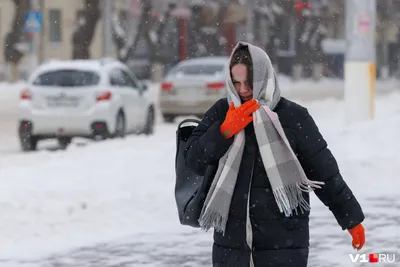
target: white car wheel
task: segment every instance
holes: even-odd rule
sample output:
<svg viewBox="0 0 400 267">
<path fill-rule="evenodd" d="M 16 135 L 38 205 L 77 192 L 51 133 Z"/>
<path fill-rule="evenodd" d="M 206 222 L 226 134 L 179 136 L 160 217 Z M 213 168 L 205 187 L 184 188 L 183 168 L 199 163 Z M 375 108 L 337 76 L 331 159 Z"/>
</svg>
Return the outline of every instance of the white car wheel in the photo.
<svg viewBox="0 0 400 267">
<path fill-rule="evenodd" d="M 116 123 L 116 127 L 114 136 L 120 138 L 124 138 L 126 133 L 125 134 L 126 130 L 125 117 L 123 113 L 121 112 L 119 112 L 117 116 Z"/>
<path fill-rule="evenodd" d="M 147 113 L 146 124 L 147 125 L 145 125 L 143 133 L 147 135 L 150 135 L 154 133 L 155 118 L 155 114 L 154 109 L 152 106 L 151 109 L 150 107 Z"/>
</svg>

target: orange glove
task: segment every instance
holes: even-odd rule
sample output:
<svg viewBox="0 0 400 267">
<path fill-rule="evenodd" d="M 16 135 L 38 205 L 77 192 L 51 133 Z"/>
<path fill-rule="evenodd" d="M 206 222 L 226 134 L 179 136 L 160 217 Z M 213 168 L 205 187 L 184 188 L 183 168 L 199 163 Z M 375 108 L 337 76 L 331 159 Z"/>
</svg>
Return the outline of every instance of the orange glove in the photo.
<svg viewBox="0 0 400 267">
<path fill-rule="evenodd" d="M 365 232 L 364 228 L 362 224 L 359 224 L 353 228 L 348 230 L 352 237 L 353 238 L 352 243 L 353 248 L 360 250 L 363 246 L 365 243 Z"/>
<path fill-rule="evenodd" d="M 248 101 L 243 104 L 237 108 L 234 107 L 234 103 L 232 101 L 231 103 L 224 122 L 220 127 L 220 130 L 224 137 L 228 139 L 230 138 L 245 128 L 249 123 L 253 121 L 251 114 L 259 108 L 259 105 L 255 99 Z"/>
</svg>

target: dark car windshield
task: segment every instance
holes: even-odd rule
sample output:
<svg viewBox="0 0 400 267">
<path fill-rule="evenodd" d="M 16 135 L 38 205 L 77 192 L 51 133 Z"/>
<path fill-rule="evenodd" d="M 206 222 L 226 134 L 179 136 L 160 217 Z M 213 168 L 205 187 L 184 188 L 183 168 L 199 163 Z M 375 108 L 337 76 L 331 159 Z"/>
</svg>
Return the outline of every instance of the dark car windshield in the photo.
<svg viewBox="0 0 400 267">
<path fill-rule="evenodd" d="M 224 67 L 223 65 L 211 64 L 194 64 L 192 65 L 185 65 L 177 68 L 173 73 L 176 75 L 215 75 L 224 71 Z"/>
<path fill-rule="evenodd" d="M 47 86 L 75 87 L 86 86 L 90 86 L 98 84 L 100 79 L 99 75 L 94 72 L 90 71 L 76 70 L 58 70 L 56 71 L 52 71 L 44 73 L 38 76 L 33 82 L 34 85 Z"/>
</svg>

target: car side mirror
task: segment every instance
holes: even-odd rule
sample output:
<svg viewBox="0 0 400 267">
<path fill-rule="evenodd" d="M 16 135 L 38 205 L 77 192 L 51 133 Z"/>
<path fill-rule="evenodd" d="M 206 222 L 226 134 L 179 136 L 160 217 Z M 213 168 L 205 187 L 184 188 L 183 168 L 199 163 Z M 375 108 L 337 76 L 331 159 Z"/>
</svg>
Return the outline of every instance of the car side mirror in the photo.
<svg viewBox="0 0 400 267">
<path fill-rule="evenodd" d="M 148 87 L 148 85 L 146 84 L 141 84 L 139 88 L 139 92 L 141 96 L 142 95 L 147 91 Z"/>
</svg>

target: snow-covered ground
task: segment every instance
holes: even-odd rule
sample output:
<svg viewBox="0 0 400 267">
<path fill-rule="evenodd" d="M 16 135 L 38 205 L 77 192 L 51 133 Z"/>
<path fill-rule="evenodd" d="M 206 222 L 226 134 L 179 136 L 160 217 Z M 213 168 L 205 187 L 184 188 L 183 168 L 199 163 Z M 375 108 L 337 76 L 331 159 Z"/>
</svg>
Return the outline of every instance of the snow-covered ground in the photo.
<svg viewBox="0 0 400 267">
<path fill-rule="evenodd" d="M 175 207 L 174 188 L 175 124 L 170 125 L 159 123 L 154 136 L 130 136 L 123 140 L 109 140 L 102 142 L 81 142 L 70 147 L 65 151 L 53 151 L 43 150 L 32 153 L 0 153 L 0 266 L 12 267 L 17 266 L 152 266 L 210 266 L 212 234 L 180 225 Z M 363 207 L 366 217 L 365 225 L 367 242 L 361 253 L 397 253 L 397 263 L 390 266 L 400 266 L 400 157 L 398 141 L 400 134 L 400 91 L 377 97 L 375 121 L 345 127 L 342 101 L 331 99 L 309 102 L 303 102 L 315 119 L 338 161 L 344 177 Z M 310 266 L 318 267 L 337 266 L 364 266 L 351 263 L 348 253 L 357 253 L 352 249 L 350 234 L 340 229 L 330 211 L 312 194 Z M 13 137 L 0 134 L 0 146 L 9 142 Z M 0 105 L 6 101 L 1 101 L 4 89 L 0 89 Z"/>
</svg>

